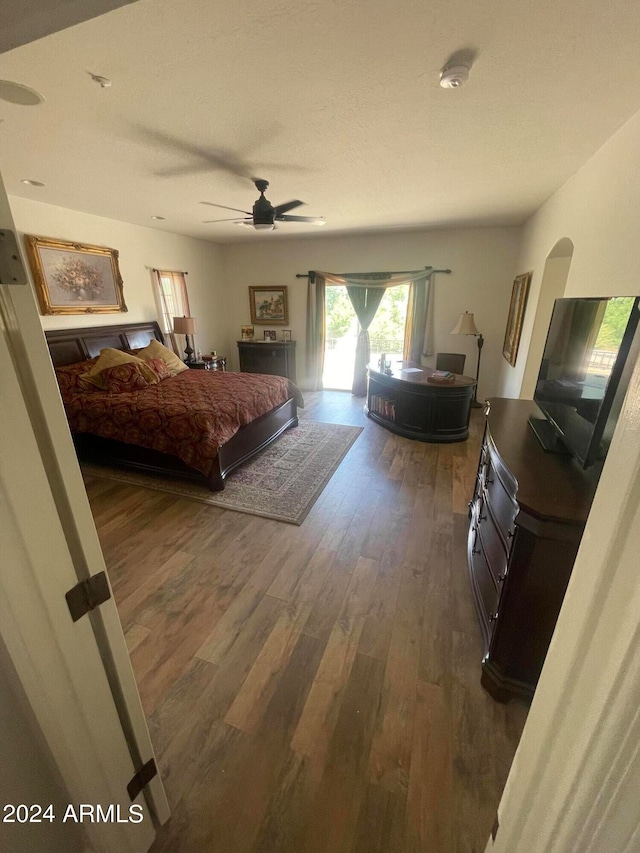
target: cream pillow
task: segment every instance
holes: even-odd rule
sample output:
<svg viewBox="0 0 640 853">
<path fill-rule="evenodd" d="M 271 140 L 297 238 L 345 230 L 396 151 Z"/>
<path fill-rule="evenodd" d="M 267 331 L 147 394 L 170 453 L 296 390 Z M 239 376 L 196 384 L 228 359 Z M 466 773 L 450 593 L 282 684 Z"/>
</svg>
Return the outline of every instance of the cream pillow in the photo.
<svg viewBox="0 0 640 853">
<path fill-rule="evenodd" d="M 149 383 L 155 383 L 159 380 L 152 370 L 145 363 L 143 359 L 133 355 L 114 348 L 103 348 L 96 362 L 90 370 L 82 377 L 83 381 L 87 381 L 99 388 L 106 390 L 107 386 L 101 375 L 102 371 L 112 367 L 127 363 L 136 363 L 140 365 L 141 373 L 148 379 Z"/>
<path fill-rule="evenodd" d="M 171 350 L 163 345 L 155 339 L 150 342 L 148 346 L 142 349 L 137 351 L 137 357 L 146 361 L 155 358 L 160 358 L 167 366 L 173 377 L 183 371 L 188 369 L 187 365 Z"/>
</svg>

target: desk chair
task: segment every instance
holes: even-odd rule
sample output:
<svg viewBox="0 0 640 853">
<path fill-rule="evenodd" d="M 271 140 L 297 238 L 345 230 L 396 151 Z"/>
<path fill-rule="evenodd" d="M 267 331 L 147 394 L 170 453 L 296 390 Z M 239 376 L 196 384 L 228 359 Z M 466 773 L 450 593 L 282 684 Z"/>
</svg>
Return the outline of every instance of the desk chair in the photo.
<svg viewBox="0 0 640 853">
<path fill-rule="evenodd" d="M 436 370 L 450 371 L 451 373 L 462 375 L 464 372 L 464 367 L 466 358 L 466 354 L 452 353 L 436 353 Z"/>
</svg>

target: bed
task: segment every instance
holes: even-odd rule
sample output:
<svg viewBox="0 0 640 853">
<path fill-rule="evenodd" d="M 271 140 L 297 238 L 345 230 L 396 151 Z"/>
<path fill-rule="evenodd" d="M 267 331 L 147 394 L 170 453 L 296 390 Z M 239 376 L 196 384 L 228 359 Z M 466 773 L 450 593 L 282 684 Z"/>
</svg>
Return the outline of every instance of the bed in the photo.
<svg viewBox="0 0 640 853">
<path fill-rule="evenodd" d="M 61 390 L 78 456 L 83 461 L 120 466 L 206 483 L 212 491 L 224 490 L 224 480 L 231 471 L 271 443 L 287 429 L 298 425 L 297 406 L 303 404 L 299 390 L 284 377 L 269 377 L 253 374 L 188 370 L 158 384 L 132 394 L 111 394 L 99 390 L 87 404 L 82 395 Z M 140 323 L 49 331 L 45 333 L 54 367 L 73 371 L 73 365 L 95 358 L 104 347 L 136 352 L 155 340 L 164 345 L 164 339 L 157 322 Z M 150 417 L 156 417 L 162 405 L 175 406 L 176 393 L 179 401 L 175 411 L 184 409 L 189 400 L 193 400 L 193 412 L 188 413 L 192 423 L 208 437 L 212 416 L 204 412 L 205 399 L 215 397 L 215 388 L 220 389 L 220 398 L 224 403 L 221 419 L 222 438 L 213 449 L 202 450 L 197 441 L 195 455 L 190 456 L 180 444 L 160 450 L 136 444 L 136 428 L 142 431 L 140 440 L 149 444 L 147 424 Z M 229 405 L 229 400 L 245 390 L 251 401 L 251 412 L 244 412 L 239 405 Z M 126 420 L 129 425 L 125 442 L 111 427 L 105 428 L 108 420 L 115 422 Z M 140 411 L 147 420 L 136 427 L 132 420 Z M 241 426 L 231 424 L 231 413 L 236 407 Z M 104 424 L 98 416 L 101 406 L 104 412 Z M 106 437 L 109 432 L 119 437 Z"/>
</svg>

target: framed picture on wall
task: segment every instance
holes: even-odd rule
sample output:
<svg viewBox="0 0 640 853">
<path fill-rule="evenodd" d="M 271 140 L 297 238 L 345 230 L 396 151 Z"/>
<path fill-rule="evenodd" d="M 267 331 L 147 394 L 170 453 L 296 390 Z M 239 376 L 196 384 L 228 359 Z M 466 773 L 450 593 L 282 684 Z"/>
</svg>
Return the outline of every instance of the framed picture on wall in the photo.
<svg viewBox="0 0 640 853">
<path fill-rule="evenodd" d="M 516 362 L 528 293 L 532 272 L 516 276 L 513 284 L 511 300 L 503 348 L 503 355 L 510 365 L 514 366 Z"/>
<path fill-rule="evenodd" d="M 249 292 L 251 315 L 252 322 L 256 324 L 279 325 L 277 324 L 287 325 L 288 319 L 287 286 L 282 287 L 249 287 Z"/>
<path fill-rule="evenodd" d="M 126 312 L 127 308 L 123 296 L 123 284 L 118 265 L 118 251 L 110 248 L 26 235 L 25 239 L 30 265 L 32 269 L 42 314 L 84 314 Z"/>
</svg>

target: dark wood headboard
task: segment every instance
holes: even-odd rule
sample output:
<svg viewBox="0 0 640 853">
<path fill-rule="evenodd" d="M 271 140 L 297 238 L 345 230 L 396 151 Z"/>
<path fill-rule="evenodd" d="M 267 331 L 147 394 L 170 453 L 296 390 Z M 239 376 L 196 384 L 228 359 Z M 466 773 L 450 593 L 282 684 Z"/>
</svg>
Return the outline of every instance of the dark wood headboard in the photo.
<svg viewBox="0 0 640 853">
<path fill-rule="evenodd" d="M 54 366 L 59 367 L 88 359 L 98 355 L 102 349 L 108 347 L 125 350 L 143 348 L 154 338 L 164 344 L 164 337 L 156 321 L 136 323 L 44 331 Z"/>
</svg>

